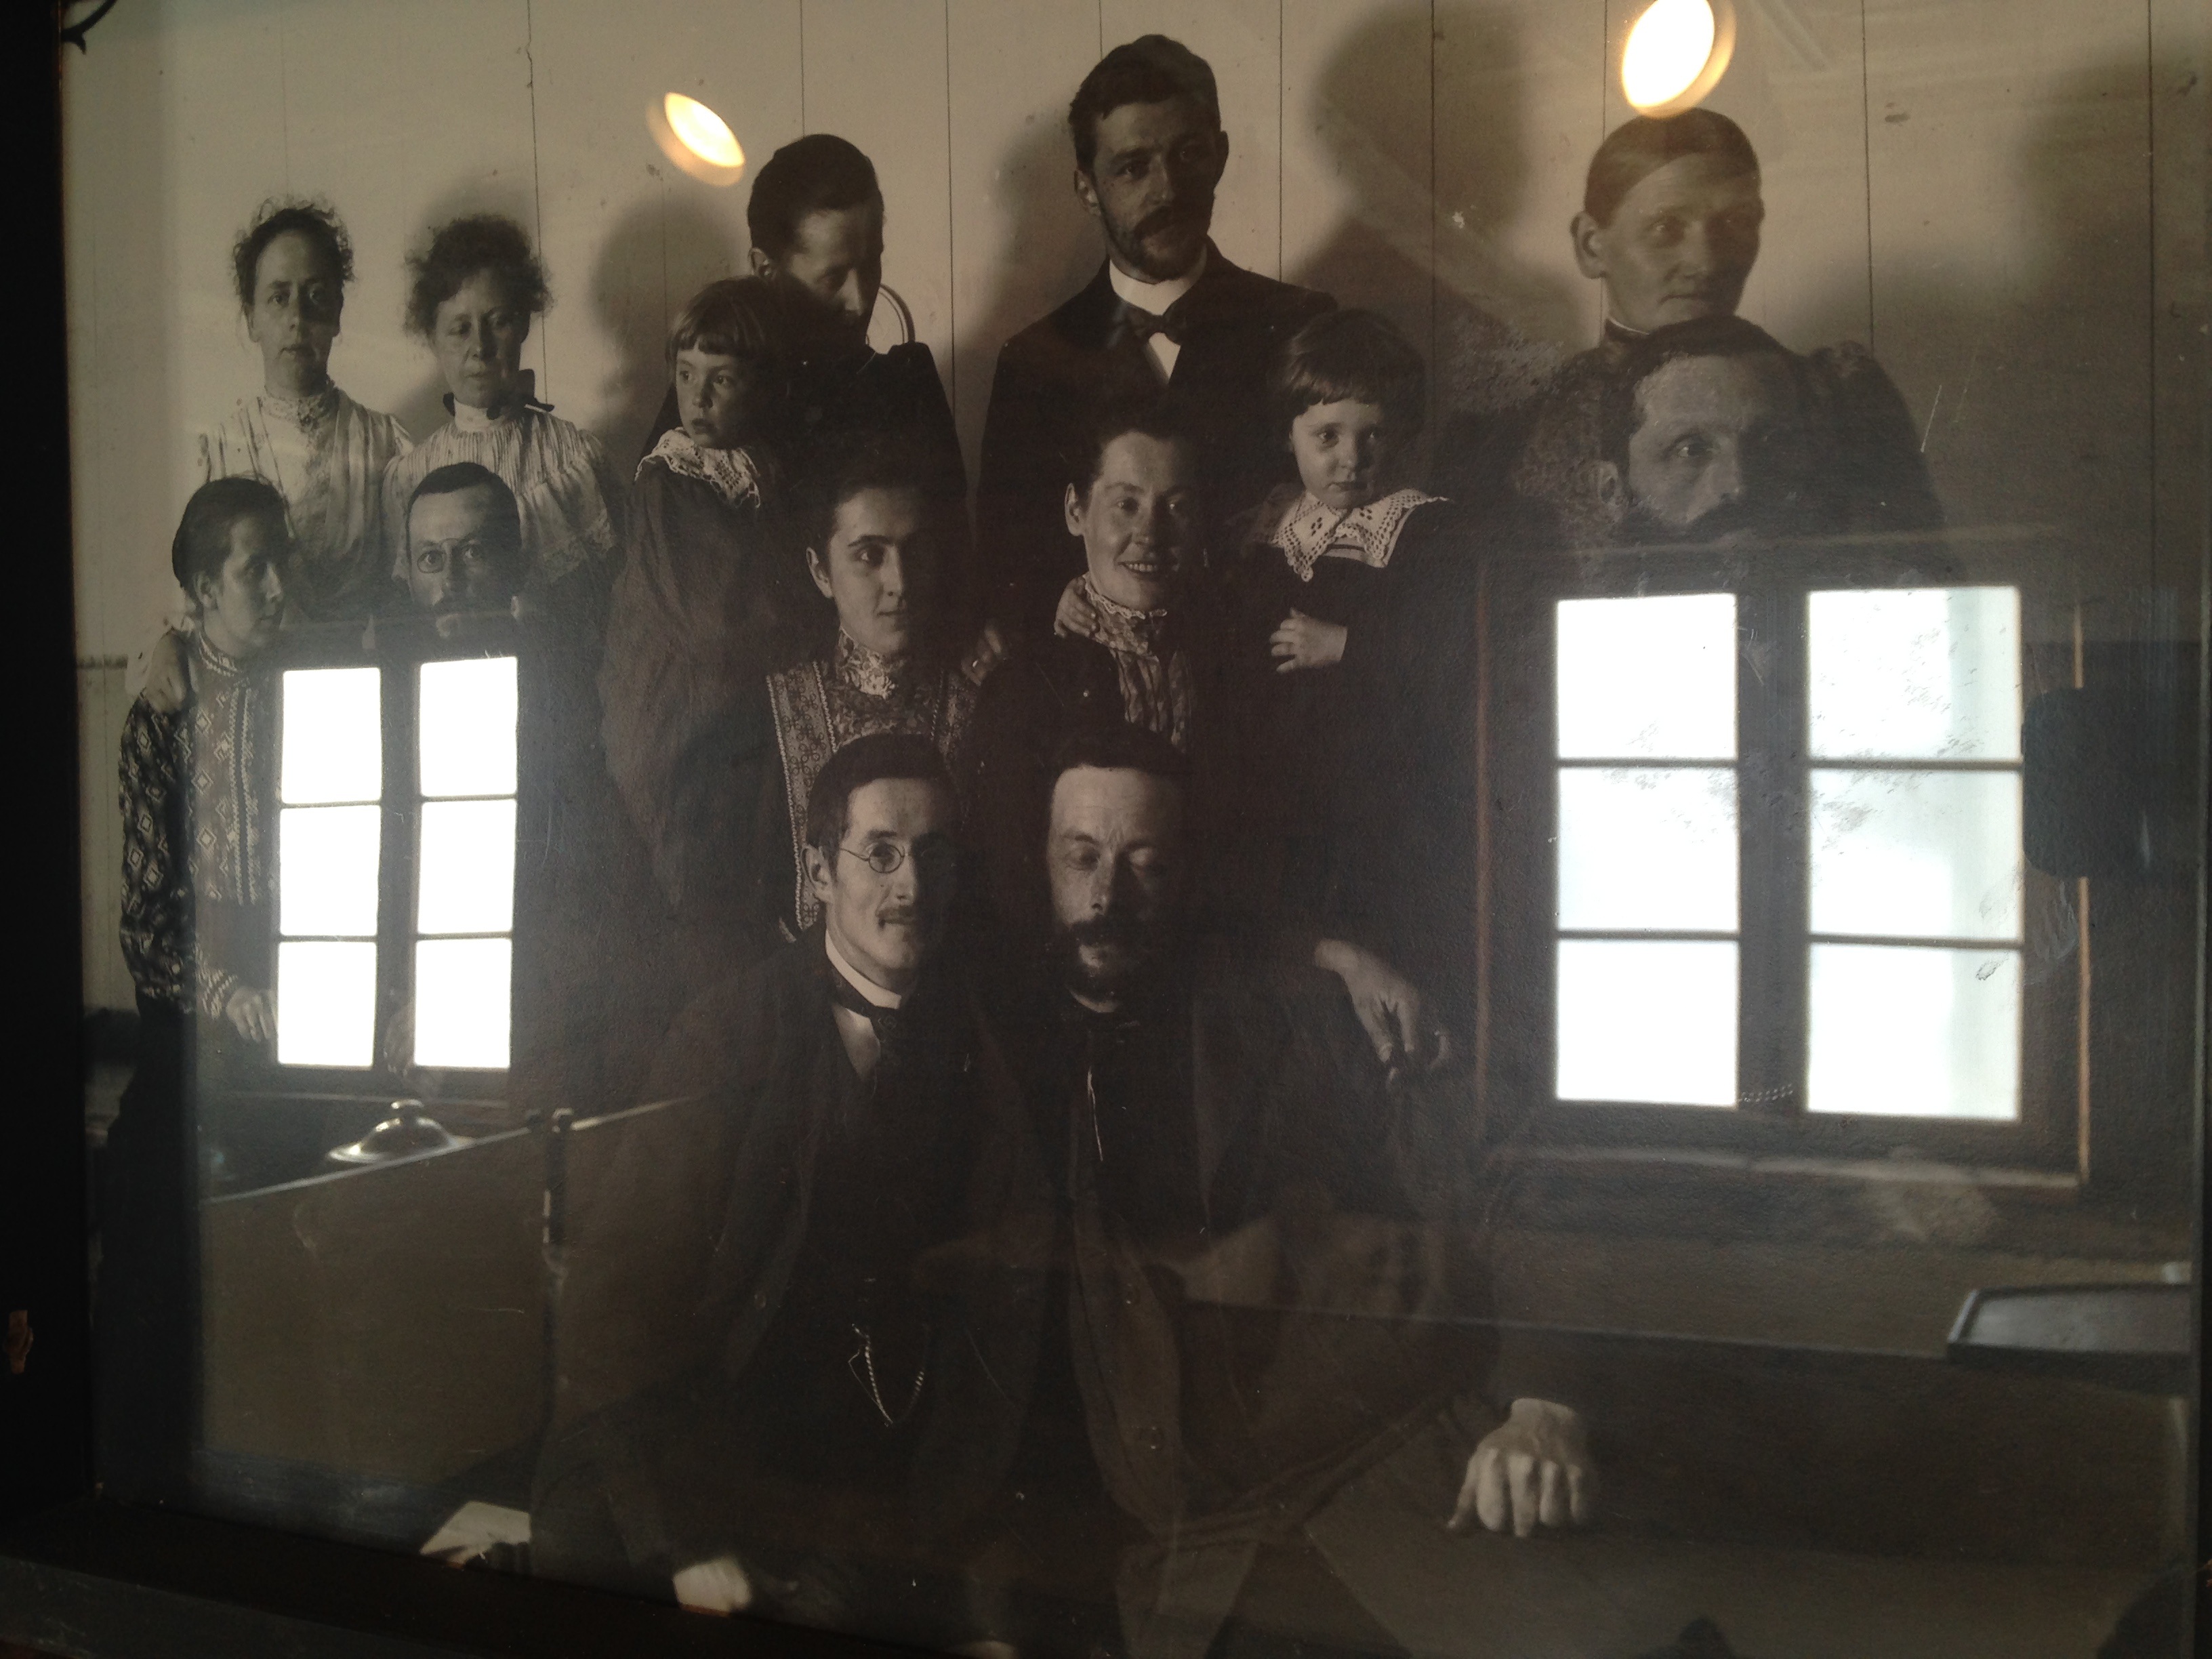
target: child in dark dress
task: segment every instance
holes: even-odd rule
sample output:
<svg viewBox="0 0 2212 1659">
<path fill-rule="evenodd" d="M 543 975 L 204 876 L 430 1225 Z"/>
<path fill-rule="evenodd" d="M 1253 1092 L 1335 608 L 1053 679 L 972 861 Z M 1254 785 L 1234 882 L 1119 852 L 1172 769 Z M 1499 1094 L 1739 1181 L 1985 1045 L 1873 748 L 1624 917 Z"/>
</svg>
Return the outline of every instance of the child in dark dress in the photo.
<svg viewBox="0 0 2212 1659">
<path fill-rule="evenodd" d="M 735 896 L 727 879 L 734 835 L 722 767 L 712 752 L 739 703 L 756 696 L 763 677 L 805 654 L 819 629 L 818 603 L 789 531 L 779 445 L 787 427 L 795 320 L 774 284 L 757 277 L 712 283 L 691 300 L 671 331 L 670 356 L 682 425 L 664 434 L 637 468 L 629 546 L 612 595 L 600 681 L 607 763 L 648 851 L 661 893 L 688 929 L 721 937 Z"/>
<path fill-rule="evenodd" d="M 1407 966 L 1427 953 L 1407 937 L 1407 902 L 1383 890 L 1372 874 L 1384 851 L 1407 835 L 1411 758 L 1455 722 L 1462 690 L 1472 703 L 1471 640 L 1454 639 L 1437 613 L 1437 599 L 1463 558 L 1464 538 L 1451 505 L 1405 484 L 1424 421 L 1426 381 L 1421 356 L 1387 320 L 1370 312 L 1342 309 L 1310 321 L 1285 345 L 1270 387 L 1301 482 L 1279 487 L 1255 511 L 1224 578 L 1233 635 L 1243 800 L 1251 828 L 1247 866 L 1271 884 L 1284 912 L 1310 915 Z"/>
</svg>

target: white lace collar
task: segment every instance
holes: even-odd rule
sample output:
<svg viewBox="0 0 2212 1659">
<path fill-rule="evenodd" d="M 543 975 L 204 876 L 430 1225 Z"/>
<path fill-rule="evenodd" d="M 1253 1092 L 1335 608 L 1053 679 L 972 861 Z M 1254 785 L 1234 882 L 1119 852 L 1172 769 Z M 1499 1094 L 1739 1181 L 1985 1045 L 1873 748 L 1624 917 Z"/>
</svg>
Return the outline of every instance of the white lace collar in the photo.
<svg viewBox="0 0 2212 1659">
<path fill-rule="evenodd" d="M 762 467 L 746 449 L 713 449 L 702 447 L 680 426 L 665 432 L 637 469 L 641 477 L 646 465 L 657 461 L 674 475 L 707 483 L 730 506 L 744 502 L 757 507 L 763 503 Z"/>
<path fill-rule="evenodd" d="M 1407 518 L 1419 507 L 1440 499 L 1408 487 L 1340 514 L 1304 490 L 1285 507 L 1267 540 L 1283 552 L 1289 565 L 1302 581 L 1310 581 L 1318 560 L 1340 548 L 1373 569 L 1387 568 Z"/>
</svg>

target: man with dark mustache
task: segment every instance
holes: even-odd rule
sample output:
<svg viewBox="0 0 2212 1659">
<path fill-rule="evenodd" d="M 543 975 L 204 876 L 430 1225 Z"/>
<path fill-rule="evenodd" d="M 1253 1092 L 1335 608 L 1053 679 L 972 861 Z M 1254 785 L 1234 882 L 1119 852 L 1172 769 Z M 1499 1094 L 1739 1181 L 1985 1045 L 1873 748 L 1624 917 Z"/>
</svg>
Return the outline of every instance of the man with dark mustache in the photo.
<svg viewBox="0 0 2212 1659">
<path fill-rule="evenodd" d="M 1114 48 L 1087 75 L 1069 107 L 1076 193 L 1100 227 L 1108 254 L 1094 280 L 1058 309 L 1009 339 L 1000 356 L 983 439 L 976 496 L 976 531 L 992 615 L 1019 637 L 1048 633 L 1062 588 L 1085 568 L 1082 553 L 1062 524 L 1061 489 L 1079 465 L 1085 436 L 1100 408 L 1172 391 L 1204 439 L 1201 466 L 1216 523 L 1255 505 L 1271 485 L 1290 476 L 1289 460 L 1268 418 L 1266 378 L 1278 349 L 1305 322 L 1334 305 L 1328 296 L 1277 282 L 1232 265 L 1208 238 L 1216 192 L 1229 157 L 1212 69 L 1181 43 L 1155 33 Z"/>
<path fill-rule="evenodd" d="M 1196 837 L 1185 823 L 1186 763 L 1163 736 L 1124 724 L 1075 738 L 1060 755 L 1044 841 L 1053 936 L 1042 964 L 1001 999 L 1062 1215 L 1067 1267 L 1048 1299 L 1066 1335 L 1051 1337 L 1017 1490 L 1030 1491 L 1054 1443 L 1085 1444 L 1124 1528 L 1113 1596 L 1130 1659 L 1279 1652 L 1399 1651 L 1307 1536 L 1306 1525 L 1362 1472 L 1399 1453 L 1438 1478 L 1413 1497 L 1442 1524 L 1529 1533 L 1585 1521 L 1595 1492 L 1583 1423 L 1565 1406 L 1522 1399 L 1502 1413 L 1480 1396 L 1492 1355 L 1478 1321 L 1488 1311 L 1480 1221 L 1487 1190 L 1469 1101 L 1443 1075 L 1390 1088 L 1336 983 L 1320 971 L 1221 952 L 1187 933 Z M 1066 1491 L 1030 1508 L 1037 1522 L 1080 1514 L 1080 1487 L 1060 1460 Z"/>
</svg>

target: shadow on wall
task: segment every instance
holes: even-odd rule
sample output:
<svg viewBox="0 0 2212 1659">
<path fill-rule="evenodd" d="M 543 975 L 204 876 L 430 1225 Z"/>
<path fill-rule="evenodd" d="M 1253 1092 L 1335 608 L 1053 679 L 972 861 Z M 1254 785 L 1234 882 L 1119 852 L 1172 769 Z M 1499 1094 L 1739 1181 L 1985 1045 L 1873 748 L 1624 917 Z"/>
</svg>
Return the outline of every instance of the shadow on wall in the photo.
<svg viewBox="0 0 2212 1659">
<path fill-rule="evenodd" d="M 589 298 L 594 319 L 617 348 L 616 367 L 596 390 L 597 405 L 605 411 L 599 431 L 618 469 L 627 477 L 669 390 L 667 331 L 690 298 L 708 282 L 742 273 L 744 252 L 730 228 L 664 183 L 659 199 L 634 204 L 614 222 L 603 240 L 590 276 Z"/>
<path fill-rule="evenodd" d="M 990 387 L 1000 348 L 1007 338 L 1060 306 L 1091 278 L 1103 258 L 1103 243 L 1073 191 L 1073 150 L 1064 120 L 1039 112 L 993 172 L 988 199 L 1006 224 L 1000 256 L 988 262 L 990 285 L 972 322 L 956 303 L 955 352 L 962 365 L 956 386 L 955 413 L 971 478 L 975 476 Z"/>
<path fill-rule="evenodd" d="M 1323 69 L 1306 106 L 1305 118 L 1328 145 L 1355 210 L 1289 277 L 1334 295 L 1342 304 L 1380 310 L 1424 346 L 1431 364 L 1437 415 L 1506 408 L 1538 391 L 1561 355 L 1557 343 L 1580 336 L 1584 296 L 1555 274 L 1528 266 L 1503 247 L 1498 233 L 1521 214 L 1529 171 L 1526 19 L 1504 8 L 1455 7 L 1432 15 L 1428 7 L 1402 6 L 1379 12 L 1358 27 Z M 1431 112 L 1427 98 L 1407 95 L 1408 79 L 1428 80 L 1434 41 L 1450 40 L 1455 65 L 1454 127 L 1477 154 L 1452 157 L 1451 175 L 1474 181 L 1467 200 L 1443 203 L 1431 200 Z"/>
<path fill-rule="evenodd" d="M 484 188 L 473 184 L 466 188 L 451 190 L 438 198 L 409 238 L 405 252 L 410 258 L 424 252 L 434 229 L 461 216 L 483 213 L 498 213 L 528 228 L 536 224 L 533 204 L 522 186 Z M 412 332 L 406 321 L 405 308 L 412 287 L 412 270 L 404 273 L 400 315 L 392 320 L 422 358 L 425 372 L 390 409 L 417 442 L 445 425 L 450 417 L 443 402 L 447 389 L 425 341 Z M 556 304 L 561 295 L 560 272 L 548 273 Z M 526 362 L 535 354 L 526 347 Z"/>
<path fill-rule="evenodd" d="M 2154 519 L 2152 332 L 2143 64 L 2138 60 L 2081 70 L 2027 94 L 2028 133 L 2002 184 L 2010 212 L 1991 213 L 1987 204 L 1957 204 L 2002 238 L 1995 248 L 1980 237 L 1962 238 L 1954 257 L 1908 261 L 1881 245 L 1882 217 L 1902 223 L 1901 203 L 1881 195 L 1919 189 L 1916 180 L 1876 171 L 1874 343 L 1924 435 L 1923 449 L 1948 518 L 1954 526 L 2033 525 L 2057 533 L 2022 546 L 2021 558 L 2057 562 L 2039 574 L 2061 594 L 2091 596 L 2150 583 Z M 1948 81 L 1926 88 L 1927 107 L 1916 107 L 1915 89 L 1903 89 L 1872 115 L 1893 125 L 1942 121 L 1945 106 L 2012 99 L 2011 88 L 1959 86 Z M 2172 85 L 2187 74 L 2169 64 L 2155 66 L 2155 84 Z"/>
</svg>

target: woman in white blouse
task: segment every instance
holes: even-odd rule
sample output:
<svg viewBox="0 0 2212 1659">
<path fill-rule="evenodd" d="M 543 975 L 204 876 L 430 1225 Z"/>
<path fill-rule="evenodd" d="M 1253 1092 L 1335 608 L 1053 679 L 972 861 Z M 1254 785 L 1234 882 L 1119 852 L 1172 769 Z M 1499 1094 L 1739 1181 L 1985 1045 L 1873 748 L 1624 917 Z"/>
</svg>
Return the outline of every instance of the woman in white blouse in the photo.
<svg viewBox="0 0 2212 1659">
<path fill-rule="evenodd" d="M 342 223 L 329 208 L 307 202 L 265 203 L 233 249 L 233 276 L 248 337 L 260 349 L 264 385 L 197 441 L 203 482 L 229 476 L 257 477 L 278 489 L 289 509 L 296 555 L 284 580 L 295 609 L 313 621 L 362 612 L 383 595 L 384 549 L 377 522 L 382 477 L 391 461 L 410 449 L 410 435 L 393 416 L 364 408 L 331 381 L 328 362 L 341 325 L 345 287 L 353 276 L 352 250 Z"/>
<path fill-rule="evenodd" d="M 532 319 L 550 300 L 544 273 L 522 228 L 501 216 L 485 214 L 458 218 L 435 229 L 425 251 L 410 259 L 413 277 L 407 311 L 408 327 L 430 344 L 448 390 L 444 402 L 453 419 L 386 468 L 382 497 L 392 575 L 405 580 L 404 507 L 416 483 L 437 468 L 465 461 L 485 466 L 509 486 L 520 508 L 527 592 L 539 599 L 565 596 L 590 613 L 611 579 L 619 544 L 620 483 L 596 438 L 557 416 L 534 396 L 534 377 L 520 364 Z"/>
</svg>

